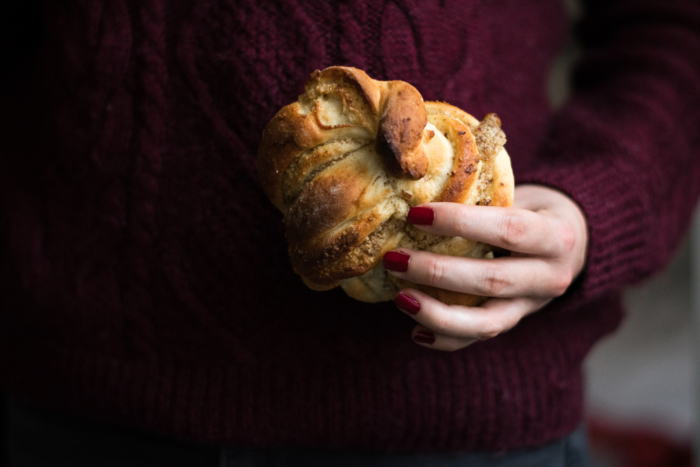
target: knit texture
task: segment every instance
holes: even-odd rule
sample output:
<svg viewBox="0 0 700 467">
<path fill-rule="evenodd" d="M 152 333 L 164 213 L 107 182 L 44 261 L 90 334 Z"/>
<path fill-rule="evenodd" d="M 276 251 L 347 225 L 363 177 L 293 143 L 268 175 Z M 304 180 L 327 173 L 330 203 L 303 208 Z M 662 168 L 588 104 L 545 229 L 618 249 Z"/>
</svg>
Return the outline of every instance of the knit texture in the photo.
<svg viewBox="0 0 700 467">
<path fill-rule="evenodd" d="M 0 318 L 0 382 L 10 393 L 34 403 L 199 441 L 237 446 L 288 446 L 372 450 L 499 450 L 539 445 L 568 434 L 581 422 L 583 401 L 581 362 L 594 343 L 617 326 L 622 316 L 618 290 L 651 274 L 664 266 L 686 229 L 700 187 L 699 126 L 700 80 L 700 9 L 694 1 L 592 1 L 580 34 L 588 50 L 577 72 L 574 98 L 553 116 L 545 92 L 548 69 L 565 36 L 565 18 L 559 0 L 490 2 L 471 0 L 317 2 L 308 0 L 167 2 L 163 0 L 87 0 L 72 3 L 46 1 L 46 38 L 33 79 L 4 91 L 21 103 L 15 109 L 3 98 L 3 148 L 0 175 L 3 312 Z M 290 269 L 281 216 L 265 197 L 257 181 L 255 158 L 262 129 L 277 110 L 296 99 L 311 71 L 332 65 L 356 66 L 377 80 L 402 79 L 416 86 L 426 100 L 447 100 L 480 118 L 493 111 L 502 119 L 517 181 L 545 184 L 569 194 L 583 209 L 589 222 L 590 242 L 585 272 L 566 294 L 507 333 L 453 353 L 436 352 L 409 341 L 414 321 L 390 304 L 365 304 L 348 299 L 342 291 L 311 292 Z"/>
</svg>

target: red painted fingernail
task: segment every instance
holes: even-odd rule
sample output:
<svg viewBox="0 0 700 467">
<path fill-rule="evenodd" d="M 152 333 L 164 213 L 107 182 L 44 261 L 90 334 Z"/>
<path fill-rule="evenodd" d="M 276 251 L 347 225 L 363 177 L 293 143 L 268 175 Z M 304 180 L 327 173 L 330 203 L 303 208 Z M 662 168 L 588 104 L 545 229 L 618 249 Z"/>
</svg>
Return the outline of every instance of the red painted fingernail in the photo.
<svg viewBox="0 0 700 467">
<path fill-rule="evenodd" d="M 417 314 L 420 310 L 420 303 L 412 297 L 403 293 L 399 293 L 394 300 L 396 305 L 402 310 L 413 315 Z"/>
<path fill-rule="evenodd" d="M 427 207 L 417 206 L 419 207 L 412 207 L 409 211 L 407 217 L 407 222 L 418 225 L 432 225 L 434 220 L 434 212 L 431 208 Z"/>
<path fill-rule="evenodd" d="M 410 256 L 404 253 L 395 251 L 390 251 L 385 254 L 383 258 L 383 266 L 387 269 L 398 272 L 407 272 Z"/>
<path fill-rule="evenodd" d="M 421 331 L 417 331 L 413 338 L 414 341 L 427 344 L 433 344 L 436 340 L 435 336 L 432 332 L 420 330 Z"/>
</svg>

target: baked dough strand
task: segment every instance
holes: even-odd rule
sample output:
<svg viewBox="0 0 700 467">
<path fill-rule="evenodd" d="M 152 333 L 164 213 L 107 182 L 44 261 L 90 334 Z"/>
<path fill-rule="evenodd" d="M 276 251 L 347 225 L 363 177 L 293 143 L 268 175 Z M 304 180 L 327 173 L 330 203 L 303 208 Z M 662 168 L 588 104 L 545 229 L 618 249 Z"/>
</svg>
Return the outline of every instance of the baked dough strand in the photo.
<svg viewBox="0 0 700 467">
<path fill-rule="evenodd" d="M 404 247 L 455 256 L 488 257 L 491 247 L 468 239 L 427 234 L 406 223 L 406 215 L 411 207 L 434 201 L 491 206 L 511 206 L 513 197 L 513 177 L 500 120 L 495 114 L 488 114 L 481 122 L 462 110 L 442 102 L 425 102 L 414 87 L 402 81 L 376 81 L 357 68 L 331 67 L 313 73 L 298 101 L 280 109 L 264 130 L 258 155 L 258 168 L 264 192 L 283 214 L 292 266 L 308 286 L 316 290 L 328 290 L 339 285 L 354 299 L 371 302 L 392 300 L 401 287 L 417 288 L 446 303 L 475 305 L 484 298 L 407 283 L 388 274 L 381 264 L 382 255 L 393 249 Z"/>
</svg>

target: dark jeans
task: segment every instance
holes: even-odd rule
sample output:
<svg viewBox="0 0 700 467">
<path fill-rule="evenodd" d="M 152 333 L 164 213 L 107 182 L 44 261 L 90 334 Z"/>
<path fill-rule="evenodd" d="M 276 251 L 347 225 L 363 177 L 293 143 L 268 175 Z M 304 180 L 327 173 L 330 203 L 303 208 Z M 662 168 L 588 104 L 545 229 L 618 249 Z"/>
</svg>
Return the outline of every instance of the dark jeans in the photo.
<svg viewBox="0 0 700 467">
<path fill-rule="evenodd" d="M 29 407 L 10 400 L 7 407 L 7 448 L 10 467 L 98 466 L 103 467 L 156 467 L 160 466 L 177 467 L 193 466 L 214 467 L 420 467 L 590 467 L 584 430 L 580 428 L 565 438 L 540 448 L 519 450 L 501 454 L 479 453 L 439 453 L 421 454 L 389 453 L 363 453 L 315 450 L 287 449 L 259 450 L 203 446 L 180 442 L 164 437 L 79 419 L 45 410 Z"/>
<path fill-rule="evenodd" d="M 270 451 L 257 451 L 233 449 L 224 449 L 221 467 L 350 467 L 566 467 L 592 467 L 588 454 L 584 428 L 581 427 L 563 439 L 538 448 L 517 450 L 506 453 L 430 453 L 426 454 L 382 453 L 364 454 L 349 452 L 343 452 L 283 449 Z"/>
</svg>

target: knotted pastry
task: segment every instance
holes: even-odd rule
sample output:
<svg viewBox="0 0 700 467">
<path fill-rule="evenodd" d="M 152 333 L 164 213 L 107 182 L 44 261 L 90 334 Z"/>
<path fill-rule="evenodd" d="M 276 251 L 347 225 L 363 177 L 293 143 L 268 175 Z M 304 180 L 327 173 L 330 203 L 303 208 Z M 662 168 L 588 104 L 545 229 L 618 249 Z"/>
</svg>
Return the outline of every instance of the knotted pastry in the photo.
<svg viewBox="0 0 700 467">
<path fill-rule="evenodd" d="M 473 205 L 511 206 L 513 196 L 513 178 L 508 155 L 503 148 L 505 137 L 496 114 L 488 114 L 482 122 L 456 107 L 441 102 L 424 102 L 419 92 L 405 81 L 375 81 L 360 70 L 348 67 L 332 67 L 313 73 L 298 101 L 280 109 L 264 130 L 258 156 L 258 166 L 261 182 L 267 196 L 283 212 L 292 267 L 313 290 L 327 290 L 340 285 L 349 296 L 363 301 L 374 302 L 392 300 L 400 288 L 414 287 L 446 303 L 473 306 L 483 298 L 410 283 L 391 276 L 382 266 L 382 257 L 387 251 L 400 247 L 430 251 L 439 254 L 480 258 L 490 256 L 490 246 L 467 239 L 428 234 L 407 223 L 406 216 L 410 207 L 433 201 L 452 202 Z"/>
</svg>

